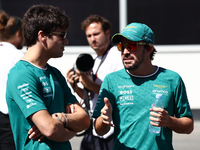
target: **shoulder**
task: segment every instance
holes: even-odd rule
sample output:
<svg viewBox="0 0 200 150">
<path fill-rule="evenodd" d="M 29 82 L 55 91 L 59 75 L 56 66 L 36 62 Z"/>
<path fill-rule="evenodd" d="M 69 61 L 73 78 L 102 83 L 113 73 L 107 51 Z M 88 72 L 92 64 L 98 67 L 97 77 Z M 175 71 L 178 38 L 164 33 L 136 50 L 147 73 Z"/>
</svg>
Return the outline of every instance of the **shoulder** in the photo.
<svg viewBox="0 0 200 150">
<path fill-rule="evenodd" d="M 118 50 L 116 46 L 114 46 L 109 50 L 108 54 L 107 59 L 109 59 L 109 61 L 113 61 L 117 63 L 118 61 L 118 63 L 122 63 L 121 52 L 119 51 Z"/>
<path fill-rule="evenodd" d="M 34 78 L 38 78 L 36 76 L 36 72 L 37 72 L 34 67 L 27 62 L 23 61 L 18 61 L 10 71 L 8 75 L 8 80 L 11 81 L 17 81 L 21 80 L 30 79 L 30 80 Z"/>
<path fill-rule="evenodd" d="M 2 42 L 3 44 L 4 45 L 0 47 L 1 51 L 3 54 L 1 58 L 6 59 L 10 59 L 8 60 L 15 59 L 15 57 L 20 57 L 21 58 L 24 54 L 21 50 L 17 49 L 14 45 L 11 44 L 6 42 Z M 10 57 L 5 57 L 8 56 Z"/>
<path fill-rule="evenodd" d="M 111 65 L 109 66 L 116 68 L 113 70 L 118 70 L 123 68 L 124 67 L 122 61 L 121 52 L 119 51 L 118 50 L 116 46 L 113 46 L 109 51 L 107 57 L 106 56 L 106 61 L 108 66 Z"/>
<path fill-rule="evenodd" d="M 59 76 L 63 76 L 60 70 L 59 71 L 56 67 L 50 66 L 52 65 L 47 64 L 47 68 L 54 74 L 58 75 Z"/>
<path fill-rule="evenodd" d="M 180 75 L 176 72 L 172 70 L 163 68 L 161 67 L 159 67 L 159 73 L 163 74 L 167 76 L 174 77 L 180 77 Z"/>
<path fill-rule="evenodd" d="M 167 69 L 160 67 L 159 70 L 157 79 L 158 78 L 163 79 L 168 82 L 175 84 L 181 84 L 179 83 L 183 82 L 182 77 L 179 75 L 180 74 L 172 70 L 168 69 Z"/>
<path fill-rule="evenodd" d="M 114 46 L 109 50 L 109 54 L 116 54 L 121 56 L 121 52 L 118 50 L 116 46 Z"/>
</svg>

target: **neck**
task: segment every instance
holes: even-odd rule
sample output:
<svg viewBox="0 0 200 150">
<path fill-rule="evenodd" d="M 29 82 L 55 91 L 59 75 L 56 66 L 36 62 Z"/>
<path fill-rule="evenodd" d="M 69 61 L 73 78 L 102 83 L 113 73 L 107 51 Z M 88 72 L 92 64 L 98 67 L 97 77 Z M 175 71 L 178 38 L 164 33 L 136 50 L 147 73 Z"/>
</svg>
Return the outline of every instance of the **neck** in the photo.
<svg viewBox="0 0 200 150">
<path fill-rule="evenodd" d="M 133 71 L 128 71 L 132 74 L 138 76 L 147 76 L 152 74 L 157 70 L 157 66 L 153 66 L 151 63 L 151 65 L 143 67 L 141 66 L 137 69 Z"/>
<path fill-rule="evenodd" d="M 97 52 L 96 50 L 97 56 L 102 56 L 105 55 L 103 54 L 107 52 L 106 51 L 112 47 L 112 46 L 109 42 L 105 48 L 104 46 L 104 49 Z"/>
<path fill-rule="evenodd" d="M 37 66 L 41 68 L 44 68 L 45 70 L 47 62 L 49 59 L 46 58 L 44 54 L 42 54 L 42 51 L 35 46 L 30 47 L 28 48 L 26 53 L 22 59 L 26 60 Z"/>
</svg>

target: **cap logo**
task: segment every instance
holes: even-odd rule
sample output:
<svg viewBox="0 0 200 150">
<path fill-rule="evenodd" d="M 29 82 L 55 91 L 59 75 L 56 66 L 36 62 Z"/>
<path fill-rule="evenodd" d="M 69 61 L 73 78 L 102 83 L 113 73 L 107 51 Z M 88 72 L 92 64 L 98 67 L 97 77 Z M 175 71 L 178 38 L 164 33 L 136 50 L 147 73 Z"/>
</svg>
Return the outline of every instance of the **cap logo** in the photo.
<svg viewBox="0 0 200 150">
<path fill-rule="evenodd" d="M 137 33 L 137 31 L 129 29 L 125 30 L 128 31 Z M 124 31 L 124 30 L 123 29 L 123 31 Z"/>
<path fill-rule="evenodd" d="M 147 40 L 152 41 L 151 39 L 145 36 L 145 39 L 149 39 Z"/>
<path fill-rule="evenodd" d="M 128 26 L 123 29 L 132 28 L 138 28 L 135 26 Z"/>
</svg>

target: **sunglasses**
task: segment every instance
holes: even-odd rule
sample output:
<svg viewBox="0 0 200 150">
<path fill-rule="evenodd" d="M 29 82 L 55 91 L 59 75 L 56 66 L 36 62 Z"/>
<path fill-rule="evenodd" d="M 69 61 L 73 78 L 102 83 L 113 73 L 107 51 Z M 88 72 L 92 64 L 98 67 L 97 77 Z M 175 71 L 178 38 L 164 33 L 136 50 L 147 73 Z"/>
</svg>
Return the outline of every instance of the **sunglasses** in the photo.
<svg viewBox="0 0 200 150">
<path fill-rule="evenodd" d="M 65 31 L 61 32 L 52 32 L 49 34 L 53 34 L 60 35 L 58 36 L 62 39 L 60 40 L 64 40 L 66 38 L 67 34 L 67 32 L 63 32 Z"/>
<path fill-rule="evenodd" d="M 137 49 L 139 44 L 140 45 L 147 45 L 147 43 L 143 42 L 132 42 L 130 43 L 125 43 L 127 44 L 122 43 L 118 43 L 117 46 L 118 50 L 120 51 L 124 51 L 125 47 L 131 52 L 132 51 L 138 50 Z"/>
</svg>

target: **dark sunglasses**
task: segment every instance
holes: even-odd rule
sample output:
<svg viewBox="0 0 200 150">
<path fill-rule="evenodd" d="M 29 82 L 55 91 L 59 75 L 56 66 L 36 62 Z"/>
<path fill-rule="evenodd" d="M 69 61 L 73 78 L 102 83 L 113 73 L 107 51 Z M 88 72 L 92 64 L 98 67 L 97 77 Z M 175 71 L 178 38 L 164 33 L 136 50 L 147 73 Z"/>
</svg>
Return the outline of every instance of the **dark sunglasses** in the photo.
<svg viewBox="0 0 200 150">
<path fill-rule="evenodd" d="M 63 32 L 65 31 L 61 32 L 51 32 L 50 35 L 53 34 L 60 35 L 58 36 L 62 39 L 60 40 L 64 40 L 66 38 L 67 34 L 67 32 Z"/>
<path fill-rule="evenodd" d="M 147 43 L 143 42 L 133 42 L 129 43 L 125 43 L 127 44 L 122 43 L 118 43 L 117 46 L 118 50 L 120 51 L 124 51 L 125 47 L 130 51 L 134 51 L 137 50 L 139 44 L 140 45 L 147 45 Z"/>
</svg>

